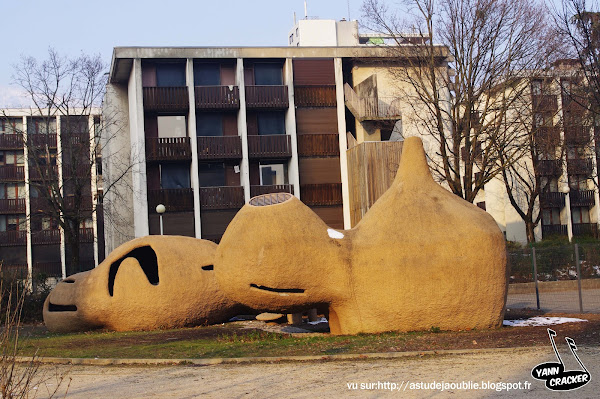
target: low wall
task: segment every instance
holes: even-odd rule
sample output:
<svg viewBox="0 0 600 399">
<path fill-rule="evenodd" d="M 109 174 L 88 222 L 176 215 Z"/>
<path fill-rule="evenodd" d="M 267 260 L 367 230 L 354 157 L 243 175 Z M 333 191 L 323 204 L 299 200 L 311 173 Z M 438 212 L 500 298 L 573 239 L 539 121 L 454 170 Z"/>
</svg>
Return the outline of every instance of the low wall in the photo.
<svg viewBox="0 0 600 399">
<path fill-rule="evenodd" d="M 567 280 L 563 281 L 556 281 L 538 282 L 539 293 L 571 291 L 577 291 L 577 280 Z M 524 294 L 535 293 L 535 285 L 534 281 L 529 283 L 519 283 L 509 284 L 508 294 Z M 585 279 L 581 280 L 582 289 L 600 289 L 600 278 L 594 279 Z"/>
</svg>

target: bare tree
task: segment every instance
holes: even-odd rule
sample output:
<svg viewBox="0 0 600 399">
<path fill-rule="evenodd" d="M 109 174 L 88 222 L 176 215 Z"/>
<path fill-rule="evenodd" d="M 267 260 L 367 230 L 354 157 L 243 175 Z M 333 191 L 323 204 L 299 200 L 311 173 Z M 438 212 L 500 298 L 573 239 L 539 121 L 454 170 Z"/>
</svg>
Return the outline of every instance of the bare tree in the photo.
<svg viewBox="0 0 600 399">
<path fill-rule="evenodd" d="M 529 90 L 527 85 L 520 84 L 524 77 L 534 74 L 546 67 L 556 47 L 546 16 L 546 9 L 540 3 L 523 0 L 411 0 L 404 2 L 407 11 L 392 9 L 380 0 L 364 0 L 363 11 L 369 29 L 392 36 L 399 46 L 389 46 L 389 52 L 404 51 L 408 42 L 417 50 L 407 60 L 408 68 L 399 69 L 396 74 L 399 86 L 413 109 L 414 125 L 419 126 L 420 134 L 432 143 L 434 148 L 429 154 L 432 169 L 438 180 L 446 182 L 452 192 L 472 203 L 486 184 L 523 155 L 523 147 L 511 145 L 523 133 L 513 129 L 506 129 L 506 115 L 522 105 L 520 101 Z M 444 64 L 440 44 L 449 51 L 449 64 Z"/>
<path fill-rule="evenodd" d="M 27 93 L 32 104 L 27 121 L 27 138 L 24 142 L 29 170 L 29 184 L 32 208 L 29 217 L 33 224 L 43 217 L 45 223 L 56 224 L 64 230 L 71 272 L 78 271 L 80 263 L 80 235 L 93 216 L 102 217 L 102 195 L 112 188 L 103 184 L 101 180 L 101 156 L 111 156 L 102 152 L 107 139 L 99 140 L 107 126 L 120 123 L 120 119 L 113 116 L 100 116 L 100 109 L 107 81 L 106 66 L 99 55 L 91 56 L 83 54 L 74 58 L 66 58 L 50 48 L 47 59 L 39 61 L 32 57 L 24 57 L 14 67 L 13 82 Z"/>
</svg>

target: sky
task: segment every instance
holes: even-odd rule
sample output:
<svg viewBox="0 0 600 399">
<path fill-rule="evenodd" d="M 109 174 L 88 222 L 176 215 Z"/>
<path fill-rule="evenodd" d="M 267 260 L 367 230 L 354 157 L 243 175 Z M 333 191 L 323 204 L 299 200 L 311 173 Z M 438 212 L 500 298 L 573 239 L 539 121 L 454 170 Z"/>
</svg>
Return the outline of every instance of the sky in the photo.
<svg viewBox="0 0 600 399">
<path fill-rule="evenodd" d="M 0 59 L 0 108 L 22 105 L 24 100 L 19 97 L 19 89 L 12 84 L 13 65 L 19 62 L 21 56 L 31 56 L 39 60 L 45 59 L 49 48 L 54 48 L 59 54 L 74 57 L 82 53 L 100 55 L 109 65 L 114 47 L 129 46 L 287 46 L 288 32 L 293 27 L 293 13 L 300 19 L 304 17 L 304 0 L 102 0 L 98 2 L 85 2 L 74 0 L 0 0 L 1 20 L 0 27 L 3 49 Z M 307 0 L 307 16 L 325 19 L 360 19 L 362 0 Z"/>
</svg>

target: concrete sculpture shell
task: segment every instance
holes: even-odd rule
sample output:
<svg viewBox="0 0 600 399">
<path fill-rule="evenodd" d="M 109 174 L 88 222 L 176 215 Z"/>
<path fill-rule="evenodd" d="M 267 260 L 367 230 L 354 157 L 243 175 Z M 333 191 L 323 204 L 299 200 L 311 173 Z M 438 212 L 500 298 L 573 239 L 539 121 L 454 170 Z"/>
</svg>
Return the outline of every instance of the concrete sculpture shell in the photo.
<svg viewBox="0 0 600 399">
<path fill-rule="evenodd" d="M 502 323 L 507 291 L 507 273 L 504 237 L 492 217 L 484 211 L 454 195 L 434 182 L 428 168 L 421 140 L 417 138 L 407 138 L 404 144 L 399 170 L 392 186 L 374 205 L 354 229 L 341 232 L 329 229 L 319 217 L 293 196 L 284 194 L 256 197 L 239 211 L 226 230 L 215 255 L 215 273 L 221 289 L 230 298 L 260 311 L 289 312 L 325 304 L 329 306 L 330 330 L 335 334 L 373 333 L 394 330 L 402 331 L 421 330 L 438 327 L 444 330 L 499 327 Z"/>
<path fill-rule="evenodd" d="M 58 283 L 45 301 L 43 312 L 44 322 L 50 331 L 68 332 L 103 328 L 120 331 L 131 330 L 147 330 L 224 322 L 237 313 L 241 307 L 230 300 L 218 289 L 213 269 L 213 261 L 216 245 L 209 241 L 177 236 L 147 236 L 127 242 L 113 251 L 106 260 L 93 270 L 73 275 Z"/>
</svg>

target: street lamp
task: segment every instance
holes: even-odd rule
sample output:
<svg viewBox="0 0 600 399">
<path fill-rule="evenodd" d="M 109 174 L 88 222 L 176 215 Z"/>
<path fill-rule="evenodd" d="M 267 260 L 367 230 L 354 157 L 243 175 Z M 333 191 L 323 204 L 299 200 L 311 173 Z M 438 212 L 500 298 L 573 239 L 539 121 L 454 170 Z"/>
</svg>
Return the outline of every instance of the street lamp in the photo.
<svg viewBox="0 0 600 399">
<path fill-rule="evenodd" d="M 163 214 L 165 213 L 166 209 L 166 207 L 162 204 L 158 204 L 156 207 L 156 211 L 159 215 L 160 227 L 160 235 L 163 235 Z"/>
</svg>

